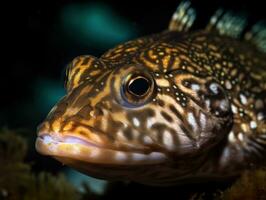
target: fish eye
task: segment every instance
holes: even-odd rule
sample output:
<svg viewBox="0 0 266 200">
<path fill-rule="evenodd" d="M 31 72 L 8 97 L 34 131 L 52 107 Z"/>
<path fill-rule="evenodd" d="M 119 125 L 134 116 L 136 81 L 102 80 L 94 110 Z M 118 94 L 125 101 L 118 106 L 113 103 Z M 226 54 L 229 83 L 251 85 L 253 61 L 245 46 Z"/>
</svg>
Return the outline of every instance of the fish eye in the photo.
<svg viewBox="0 0 266 200">
<path fill-rule="evenodd" d="M 133 95 L 138 96 L 140 97 L 145 95 L 149 90 L 151 86 L 151 81 L 146 78 L 147 77 L 142 76 L 139 76 L 135 77 L 130 80 L 129 81 L 127 87 L 127 91 Z"/>
<path fill-rule="evenodd" d="M 134 106 L 132 107 L 140 106 L 146 103 L 153 97 L 155 84 L 153 77 L 147 72 L 131 72 L 131 73 L 127 75 L 122 84 L 121 96 L 122 96 L 124 101 L 129 105 Z"/>
</svg>

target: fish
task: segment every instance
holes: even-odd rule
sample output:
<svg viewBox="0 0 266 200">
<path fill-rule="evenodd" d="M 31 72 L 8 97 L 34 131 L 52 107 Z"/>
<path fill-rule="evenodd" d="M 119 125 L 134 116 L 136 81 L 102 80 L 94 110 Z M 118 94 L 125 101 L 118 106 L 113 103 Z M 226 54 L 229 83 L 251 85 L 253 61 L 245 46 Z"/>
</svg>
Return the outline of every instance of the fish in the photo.
<svg viewBox="0 0 266 200">
<path fill-rule="evenodd" d="M 66 72 L 66 94 L 52 109 L 42 123 L 38 126 L 36 144 L 36 148 L 39 153 L 53 158 L 90 176 L 108 180 L 131 181 L 154 186 L 163 186 L 210 180 L 222 180 L 240 175 L 245 170 L 265 166 L 266 147 L 266 29 L 263 22 L 256 23 L 247 31 L 246 20 L 242 17 L 220 9 L 214 13 L 206 27 L 198 30 L 192 30 L 196 17 L 196 10 L 189 1 L 182 1 L 174 13 L 167 29 L 159 33 L 141 37 L 118 45 L 106 52 L 98 58 L 91 55 L 82 55 L 75 58 L 69 63 Z"/>
</svg>

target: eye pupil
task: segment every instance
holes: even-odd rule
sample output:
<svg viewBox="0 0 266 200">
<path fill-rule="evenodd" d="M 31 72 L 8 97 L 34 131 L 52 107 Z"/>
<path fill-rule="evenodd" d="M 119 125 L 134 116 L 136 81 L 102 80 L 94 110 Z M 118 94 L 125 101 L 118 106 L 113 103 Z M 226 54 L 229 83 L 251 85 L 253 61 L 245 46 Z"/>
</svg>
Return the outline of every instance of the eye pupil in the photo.
<svg viewBox="0 0 266 200">
<path fill-rule="evenodd" d="M 128 87 L 128 91 L 132 94 L 137 96 L 141 96 L 145 95 L 148 91 L 150 87 L 150 81 L 144 77 L 137 77 L 133 79 L 129 82 Z"/>
</svg>

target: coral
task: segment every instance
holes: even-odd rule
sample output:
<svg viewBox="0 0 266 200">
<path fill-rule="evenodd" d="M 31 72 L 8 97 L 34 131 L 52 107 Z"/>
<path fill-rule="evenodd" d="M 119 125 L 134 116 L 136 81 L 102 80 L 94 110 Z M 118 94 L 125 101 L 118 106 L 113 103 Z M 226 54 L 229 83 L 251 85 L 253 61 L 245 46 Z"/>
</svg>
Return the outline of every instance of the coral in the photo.
<svg viewBox="0 0 266 200">
<path fill-rule="evenodd" d="M 0 131 L 0 175 L 0 199 L 15 200 L 55 200 L 53 199 L 62 200 L 75 200 L 80 198 L 80 194 L 76 190 L 64 177 L 63 175 L 54 176 L 46 172 L 42 172 L 36 176 L 31 170 L 31 166 L 23 162 L 25 156 L 27 152 L 27 146 L 24 139 L 16 134 L 16 133 L 7 129 L 4 129 Z"/>
</svg>

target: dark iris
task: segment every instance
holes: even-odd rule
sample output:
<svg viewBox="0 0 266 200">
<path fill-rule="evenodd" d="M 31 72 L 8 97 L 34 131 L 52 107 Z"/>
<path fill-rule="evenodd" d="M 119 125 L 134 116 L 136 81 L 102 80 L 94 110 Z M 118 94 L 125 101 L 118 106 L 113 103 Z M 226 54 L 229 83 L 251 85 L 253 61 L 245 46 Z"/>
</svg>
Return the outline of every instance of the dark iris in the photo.
<svg viewBox="0 0 266 200">
<path fill-rule="evenodd" d="M 141 96 L 145 95 L 148 91 L 150 87 L 150 83 L 151 84 L 149 80 L 144 77 L 138 76 L 140 77 L 137 77 L 131 80 L 128 85 L 128 91 L 132 94 L 137 96 Z"/>
</svg>

